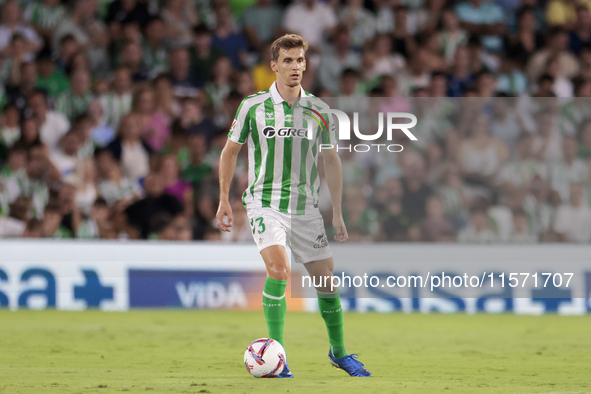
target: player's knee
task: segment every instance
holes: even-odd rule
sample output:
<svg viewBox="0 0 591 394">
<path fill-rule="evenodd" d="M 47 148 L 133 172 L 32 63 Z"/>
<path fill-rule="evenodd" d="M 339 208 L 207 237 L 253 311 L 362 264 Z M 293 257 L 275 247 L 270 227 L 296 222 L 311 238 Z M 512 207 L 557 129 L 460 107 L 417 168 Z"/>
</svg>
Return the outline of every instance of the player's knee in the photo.
<svg viewBox="0 0 591 394">
<path fill-rule="evenodd" d="M 285 281 L 287 281 L 289 277 L 290 272 L 289 270 L 289 266 L 288 266 L 281 264 L 273 264 L 267 266 L 267 272 L 269 277 L 273 279 Z"/>
</svg>

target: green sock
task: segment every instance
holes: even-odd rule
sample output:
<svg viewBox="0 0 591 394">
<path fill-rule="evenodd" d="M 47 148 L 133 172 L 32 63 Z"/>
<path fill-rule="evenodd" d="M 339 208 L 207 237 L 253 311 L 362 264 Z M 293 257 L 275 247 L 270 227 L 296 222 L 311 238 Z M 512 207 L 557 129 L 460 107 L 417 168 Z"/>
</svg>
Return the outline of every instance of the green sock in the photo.
<svg viewBox="0 0 591 394">
<path fill-rule="evenodd" d="M 287 283 L 287 281 L 278 280 L 267 277 L 266 280 L 263 292 L 263 308 L 270 338 L 277 340 L 283 347 L 283 332 L 286 313 L 285 290 Z"/>
<path fill-rule="evenodd" d="M 318 296 L 318 302 L 321 315 L 325 322 L 327 329 L 330 343 L 333 354 L 337 359 L 347 356 L 344 343 L 343 314 L 341 306 L 339 290 L 335 293 L 325 293 L 317 292 Z"/>
</svg>

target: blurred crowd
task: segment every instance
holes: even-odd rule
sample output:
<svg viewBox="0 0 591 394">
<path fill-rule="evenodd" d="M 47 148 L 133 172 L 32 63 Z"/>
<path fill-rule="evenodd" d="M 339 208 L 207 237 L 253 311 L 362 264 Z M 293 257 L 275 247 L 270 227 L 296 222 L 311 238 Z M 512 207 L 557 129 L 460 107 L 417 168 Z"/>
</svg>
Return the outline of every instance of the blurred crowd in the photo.
<svg viewBox="0 0 591 394">
<path fill-rule="evenodd" d="M 502 242 L 591 242 L 591 101 L 584 99 L 591 96 L 591 2 L 584 0 L 469 0 L 463 1 L 429 0 L 276 0 L 0 0 L 0 237 L 18 237 L 248 241 L 252 235 L 239 196 L 247 185 L 246 148 L 241 153 L 233 186 L 234 230 L 223 234 L 213 225 L 219 191 L 217 177 L 219 154 L 242 98 L 269 87 L 276 77 L 269 67 L 271 41 L 285 33 L 300 33 L 310 44 L 303 88 L 323 98 L 336 97 L 334 107 L 350 112 L 357 111 L 364 97 L 381 100 L 377 107 L 387 111 L 412 111 L 419 119 L 418 142 L 398 141 L 405 149 L 400 153 L 359 154 L 341 151 L 345 179 L 344 214 L 353 241 Z"/>
</svg>

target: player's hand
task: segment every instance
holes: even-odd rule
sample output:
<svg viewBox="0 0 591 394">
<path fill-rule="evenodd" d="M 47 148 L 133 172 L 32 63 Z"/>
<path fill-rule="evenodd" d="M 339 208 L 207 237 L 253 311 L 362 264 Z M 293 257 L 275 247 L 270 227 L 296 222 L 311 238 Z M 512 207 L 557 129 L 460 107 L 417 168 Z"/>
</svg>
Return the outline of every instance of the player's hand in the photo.
<svg viewBox="0 0 591 394">
<path fill-rule="evenodd" d="M 342 243 L 347 241 L 349 237 L 347 231 L 343 218 L 341 213 L 337 214 L 333 214 L 333 218 L 332 223 L 337 232 L 337 234 L 334 238 L 336 242 Z"/>
<path fill-rule="evenodd" d="M 217 224 L 220 229 L 225 232 L 230 232 L 230 228 L 232 227 L 232 209 L 230 204 L 228 200 L 221 200 L 219 204 L 218 210 L 216 214 Z M 224 221 L 224 217 L 227 217 L 227 225 Z"/>
</svg>

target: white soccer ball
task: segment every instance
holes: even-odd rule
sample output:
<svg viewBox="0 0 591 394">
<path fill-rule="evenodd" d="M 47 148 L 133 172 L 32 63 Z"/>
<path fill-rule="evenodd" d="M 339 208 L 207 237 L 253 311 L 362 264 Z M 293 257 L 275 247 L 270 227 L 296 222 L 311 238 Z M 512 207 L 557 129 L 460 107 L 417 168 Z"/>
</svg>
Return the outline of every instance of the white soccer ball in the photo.
<svg viewBox="0 0 591 394">
<path fill-rule="evenodd" d="M 280 374 L 283 370 L 286 360 L 285 351 L 283 347 L 278 341 L 268 338 L 261 338 L 252 342 L 247 348 L 244 355 L 244 361 L 247 371 L 253 376 L 257 378 L 271 378 Z"/>
</svg>

